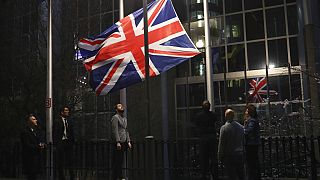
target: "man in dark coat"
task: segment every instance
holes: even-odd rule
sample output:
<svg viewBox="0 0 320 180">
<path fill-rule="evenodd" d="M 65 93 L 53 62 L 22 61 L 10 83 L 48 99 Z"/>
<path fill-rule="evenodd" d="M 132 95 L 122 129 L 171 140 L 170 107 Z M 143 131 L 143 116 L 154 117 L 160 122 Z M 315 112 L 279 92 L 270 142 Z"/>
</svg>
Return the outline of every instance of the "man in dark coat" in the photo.
<svg viewBox="0 0 320 180">
<path fill-rule="evenodd" d="M 74 174 L 72 170 L 73 158 L 73 151 L 74 137 L 73 126 L 72 122 L 69 118 L 69 114 L 70 112 L 68 107 L 65 106 L 60 109 L 60 114 L 59 118 L 55 119 L 55 120 L 53 124 L 53 143 L 56 150 L 55 155 L 57 168 L 58 170 L 58 176 L 59 180 L 65 180 L 65 175 L 64 177 L 63 169 L 65 168 L 69 169 L 69 175 L 71 180 L 74 179 Z"/>
<path fill-rule="evenodd" d="M 37 176 L 39 173 L 41 169 L 41 161 L 40 157 L 41 149 L 45 148 L 44 147 L 44 143 L 41 140 L 41 136 L 40 131 L 37 127 L 37 121 L 36 117 L 32 114 L 28 114 L 30 115 L 27 115 L 26 120 L 27 125 L 25 129 L 22 132 L 20 136 L 22 145 L 22 150 L 23 170 L 25 175 L 26 173 L 27 180 L 36 180 Z"/>
<path fill-rule="evenodd" d="M 203 178 L 204 179 L 210 179 L 209 177 L 210 173 L 212 175 L 214 179 L 218 179 L 217 153 L 217 144 L 216 129 L 216 125 L 215 125 L 217 120 L 216 116 L 210 109 L 211 104 L 208 100 L 204 100 L 202 104 L 202 111 L 196 115 L 195 121 L 194 123 L 196 127 L 195 130 L 195 134 L 200 140 L 200 167 L 202 172 Z"/>
</svg>

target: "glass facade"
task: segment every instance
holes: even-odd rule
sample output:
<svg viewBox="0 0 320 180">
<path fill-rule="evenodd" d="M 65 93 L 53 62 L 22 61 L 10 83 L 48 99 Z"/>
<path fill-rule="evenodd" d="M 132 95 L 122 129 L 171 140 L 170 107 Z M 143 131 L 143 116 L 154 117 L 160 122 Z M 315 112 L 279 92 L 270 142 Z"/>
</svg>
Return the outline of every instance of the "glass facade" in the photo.
<svg viewBox="0 0 320 180">
<path fill-rule="evenodd" d="M 241 0 L 237 1 L 229 0 L 221 0 L 222 7 L 216 13 L 212 3 L 209 2 L 210 25 L 212 58 L 213 68 L 213 90 L 214 110 L 221 115 L 220 121 L 223 122 L 223 108 L 230 107 L 240 111 L 238 113 L 242 114 L 247 103 L 253 103 L 257 105 L 265 135 L 271 135 L 270 126 L 269 122 L 272 116 L 287 115 L 293 112 L 297 112 L 302 110 L 301 104 L 303 91 L 301 84 L 301 72 L 288 68 L 289 64 L 293 67 L 300 68 L 298 46 L 298 30 L 297 8 L 296 1 L 292 0 Z M 185 88 L 180 88 L 182 80 L 185 76 L 180 73 L 186 67 L 191 66 L 192 72 L 200 72 L 203 67 L 196 63 L 200 57 L 197 56 L 189 62 L 177 67 L 177 71 L 178 75 L 176 81 L 179 84 L 176 89 L 177 99 L 177 106 L 179 121 L 182 121 L 181 117 L 191 118 L 190 112 L 181 110 L 190 108 L 197 109 L 201 109 L 201 101 L 207 97 L 198 92 L 194 95 L 184 93 Z M 189 34 L 197 47 L 202 48 L 205 46 L 203 18 L 203 10 L 195 12 L 191 8 L 189 13 L 191 16 L 189 20 L 182 23 L 189 24 L 191 28 Z M 192 73 L 187 76 L 199 76 L 198 81 L 187 85 L 188 87 L 197 86 L 193 89 L 205 88 L 205 72 L 201 73 Z M 263 79 L 267 79 L 268 82 L 260 90 L 252 85 L 252 81 L 259 83 Z M 180 103 L 182 96 L 189 96 L 200 101 L 184 101 L 183 105 Z M 195 5 L 201 9 L 199 4 L 204 5 L 199 1 L 189 1 L 191 7 Z M 251 94 L 253 90 L 257 90 L 257 96 L 262 97 L 259 99 Z M 279 104 L 290 104 L 283 106 L 279 106 Z M 238 114 L 241 121 L 242 116 Z M 196 13 L 197 18 L 194 18 Z"/>
</svg>

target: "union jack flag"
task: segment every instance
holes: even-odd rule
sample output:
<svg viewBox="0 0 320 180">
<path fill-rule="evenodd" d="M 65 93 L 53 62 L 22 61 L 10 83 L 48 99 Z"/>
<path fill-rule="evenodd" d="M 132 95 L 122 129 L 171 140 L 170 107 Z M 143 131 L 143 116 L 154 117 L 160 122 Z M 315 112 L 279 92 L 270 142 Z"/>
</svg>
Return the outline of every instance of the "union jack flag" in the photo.
<svg viewBox="0 0 320 180">
<path fill-rule="evenodd" d="M 80 50 L 75 54 L 79 58 L 83 58 L 85 68 L 90 74 L 90 85 L 95 90 L 97 95 L 103 95 L 120 89 L 139 82 L 145 79 L 144 41 L 143 9 L 139 9 L 121 20 L 96 37 L 94 38 L 87 38 L 81 39 L 78 45 Z M 179 20 L 170 0 L 156 0 L 147 5 L 148 13 L 148 26 L 149 52 L 150 56 L 149 61 L 149 71 L 151 77 L 156 76 L 165 71 L 179 64 L 200 53 L 188 36 Z"/>
<path fill-rule="evenodd" d="M 266 101 L 260 96 L 263 95 L 267 95 L 267 90 L 262 89 L 267 86 L 267 81 L 265 77 L 264 77 L 259 80 L 259 78 L 253 79 L 249 82 L 249 84 L 251 87 L 248 92 L 249 94 L 249 98 L 252 99 L 253 102 L 261 103 Z M 277 92 L 274 90 L 269 90 L 269 95 L 277 95 Z"/>
</svg>

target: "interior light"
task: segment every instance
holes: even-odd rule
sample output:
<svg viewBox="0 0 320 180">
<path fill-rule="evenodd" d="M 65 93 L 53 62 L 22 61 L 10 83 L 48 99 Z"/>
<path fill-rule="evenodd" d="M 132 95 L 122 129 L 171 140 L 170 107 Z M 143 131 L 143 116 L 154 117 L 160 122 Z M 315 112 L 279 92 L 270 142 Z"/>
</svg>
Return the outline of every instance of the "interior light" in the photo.
<svg viewBox="0 0 320 180">
<path fill-rule="evenodd" d="M 196 46 L 199 48 L 200 48 L 204 47 L 204 43 L 202 39 L 200 39 L 196 42 Z"/>
<path fill-rule="evenodd" d="M 275 65 L 273 64 L 269 64 L 269 69 L 271 69 L 275 68 Z"/>
</svg>

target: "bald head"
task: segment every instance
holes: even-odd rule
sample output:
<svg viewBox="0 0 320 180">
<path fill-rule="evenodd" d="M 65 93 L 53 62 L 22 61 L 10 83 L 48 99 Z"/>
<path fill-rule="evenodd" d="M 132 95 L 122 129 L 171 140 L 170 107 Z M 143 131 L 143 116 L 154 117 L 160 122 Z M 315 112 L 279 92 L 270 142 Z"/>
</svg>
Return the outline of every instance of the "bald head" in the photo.
<svg viewBox="0 0 320 180">
<path fill-rule="evenodd" d="M 225 117 L 226 121 L 232 121 L 234 118 L 235 112 L 231 109 L 227 109 L 225 112 Z"/>
</svg>

